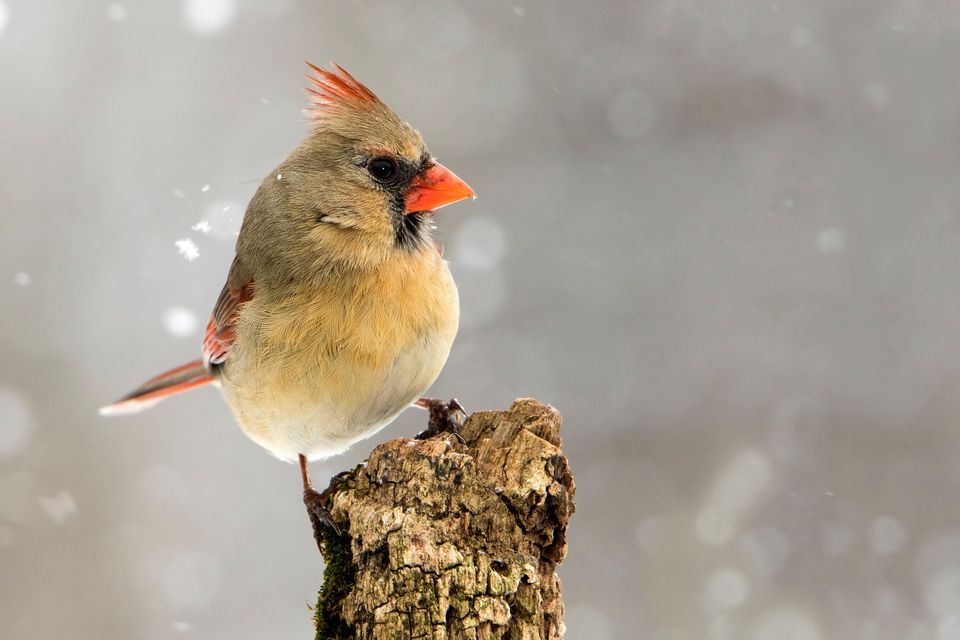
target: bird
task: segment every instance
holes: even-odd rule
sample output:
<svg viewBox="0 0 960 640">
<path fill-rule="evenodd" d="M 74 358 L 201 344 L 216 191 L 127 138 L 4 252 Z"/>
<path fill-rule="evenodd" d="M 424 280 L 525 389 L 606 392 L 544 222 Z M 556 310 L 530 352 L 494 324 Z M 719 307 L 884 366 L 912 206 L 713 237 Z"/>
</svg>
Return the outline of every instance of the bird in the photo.
<svg viewBox="0 0 960 640">
<path fill-rule="evenodd" d="M 305 503 L 316 533 L 320 525 L 336 529 L 324 496 L 312 487 L 307 464 L 345 452 L 351 445 L 378 432 L 409 407 L 416 405 L 430 410 L 430 431 L 455 425 L 462 405 L 422 397 L 439 375 L 449 355 L 459 324 L 459 295 L 442 249 L 431 235 L 435 210 L 476 195 L 471 187 L 432 156 L 419 132 L 335 62 L 329 70 L 307 62 L 309 133 L 281 164 L 265 177 L 247 207 L 225 283 L 214 306 L 202 341 L 201 358 L 159 374 L 99 412 L 105 415 L 136 413 L 181 392 L 207 385 L 218 386 L 240 428 L 253 441 L 281 460 L 299 462 Z"/>
</svg>

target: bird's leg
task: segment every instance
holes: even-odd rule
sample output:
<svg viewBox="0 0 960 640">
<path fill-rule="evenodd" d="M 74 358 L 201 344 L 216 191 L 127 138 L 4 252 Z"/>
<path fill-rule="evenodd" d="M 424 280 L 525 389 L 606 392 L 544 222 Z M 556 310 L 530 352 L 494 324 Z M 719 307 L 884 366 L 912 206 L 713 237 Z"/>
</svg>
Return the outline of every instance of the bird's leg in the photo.
<svg viewBox="0 0 960 640">
<path fill-rule="evenodd" d="M 451 433 L 463 444 L 464 440 L 460 434 L 460 429 L 466 416 L 466 411 L 456 398 L 446 401 L 428 398 L 421 398 L 415 402 L 415 405 L 428 410 L 428 428 L 417 435 L 415 439 L 426 439 L 442 433 Z"/>
<path fill-rule="evenodd" d="M 303 454 L 299 454 L 299 461 L 303 486 L 303 498 L 312 526 L 315 539 L 319 547 L 322 542 L 325 529 L 330 529 L 339 536 L 340 531 L 333 519 L 329 509 L 330 489 L 336 489 L 334 484 L 324 492 L 317 492 L 312 486 L 309 474 L 307 458 Z"/>
</svg>

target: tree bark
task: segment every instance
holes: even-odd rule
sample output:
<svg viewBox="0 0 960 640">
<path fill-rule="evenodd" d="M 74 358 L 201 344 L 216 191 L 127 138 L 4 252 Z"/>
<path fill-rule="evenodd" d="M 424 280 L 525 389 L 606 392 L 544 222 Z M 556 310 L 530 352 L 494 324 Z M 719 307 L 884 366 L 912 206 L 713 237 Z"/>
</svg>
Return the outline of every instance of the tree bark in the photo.
<svg viewBox="0 0 960 640">
<path fill-rule="evenodd" d="M 461 438 L 445 433 L 426 440 L 396 439 L 375 447 L 367 462 L 331 484 L 330 510 L 342 533 L 326 532 L 322 549 L 326 565 L 315 617 L 318 640 L 470 639 L 555 640 L 564 637 L 562 587 L 555 570 L 566 554 L 566 527 L 574 509 L 574 481 L 561 448 L 561 416 L 555 409 L 531 399 L 518 399 L 507 412 L 482 411 L 470 415 L 461 428 Z"/>
</svg>

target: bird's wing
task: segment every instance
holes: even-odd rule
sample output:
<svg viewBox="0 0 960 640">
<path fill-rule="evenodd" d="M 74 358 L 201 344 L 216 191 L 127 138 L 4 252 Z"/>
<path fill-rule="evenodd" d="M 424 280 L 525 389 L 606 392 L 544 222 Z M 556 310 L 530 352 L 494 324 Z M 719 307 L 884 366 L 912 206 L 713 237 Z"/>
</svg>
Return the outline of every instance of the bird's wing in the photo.
<svg viewBox="0 0 960 640">
<path fill-rule="evenodd" d="M 204 363 L 209 366 L 221 364 L 227 360 L 230 348 L 236 336 L 235 327 L 241 306 L 253 298 L 254 292 L 253 281 L 239 257 L 235 257 L 228 273 L 227 280 L 220 294 L 207 326 L 202 349 Z"/>
</svg>

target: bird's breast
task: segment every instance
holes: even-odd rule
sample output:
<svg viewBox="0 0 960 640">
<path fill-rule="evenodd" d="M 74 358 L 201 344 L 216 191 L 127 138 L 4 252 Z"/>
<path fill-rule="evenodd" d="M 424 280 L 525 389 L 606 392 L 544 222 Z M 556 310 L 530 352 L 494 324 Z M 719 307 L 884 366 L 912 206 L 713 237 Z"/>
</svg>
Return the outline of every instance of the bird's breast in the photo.
<svg viewBox="0 0 960 640">
<path fill-rule="evenodd" d="M 437 257 L 424 263 L 409 262 L 359 274 L 350 274 L 324 283 L 259 291 L 240 313 L 236 340 L 224 373 L 223 390 L 242 428 L 255 440 L 281 457 L 294 458 L 300 452 L 316 458 L 338 453 L 355 441 L 380 429 L 427 389 L 442 369 L 457 330 L 459 312 L 456 288 L 445 263 Z"/>
</svg>

